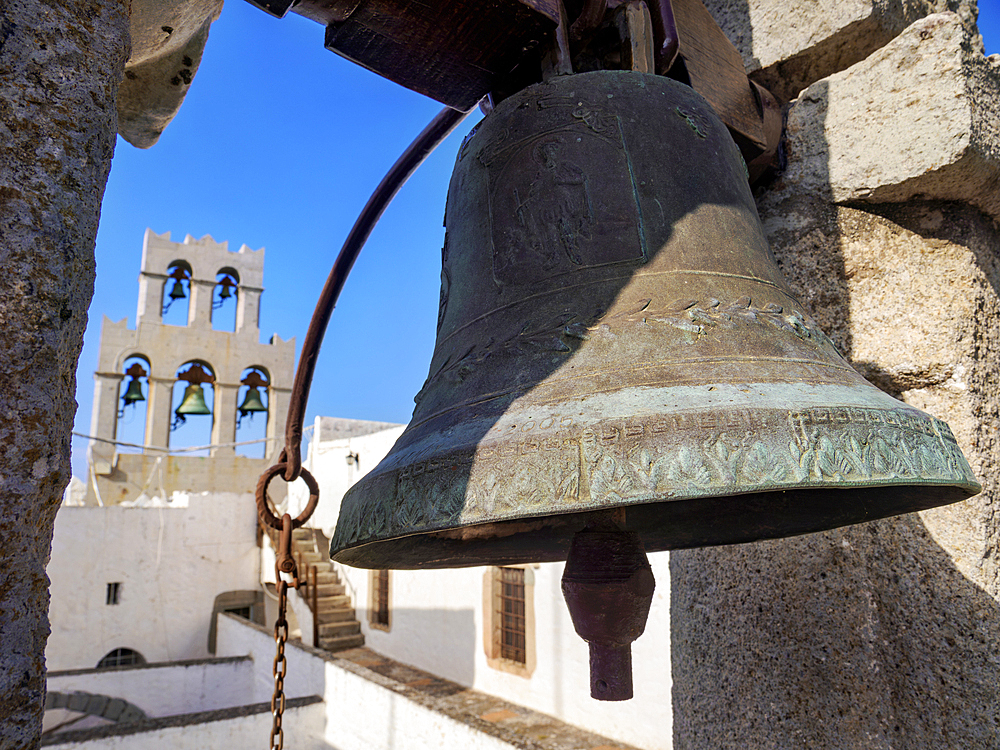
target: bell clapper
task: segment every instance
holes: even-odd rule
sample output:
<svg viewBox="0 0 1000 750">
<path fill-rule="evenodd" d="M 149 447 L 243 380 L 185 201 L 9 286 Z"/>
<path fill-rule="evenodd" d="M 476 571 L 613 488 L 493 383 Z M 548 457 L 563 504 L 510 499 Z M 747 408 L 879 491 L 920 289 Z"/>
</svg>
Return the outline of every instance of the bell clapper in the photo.
<svg viewBox="0 0 1000 750">
<path fill-rule="evenodd" d="M 577 633 L 589 643 L 591 696 L 598 700 L 617 701 L 633 698 L 631 645 L 644 631 L 655 586 L 655 580 L 638 534 L 624 529 L 617 517 L 623 521 L 624 509 L 602 515 L 573 537 L 562 580 L 562 590 Z"/>
</svg>

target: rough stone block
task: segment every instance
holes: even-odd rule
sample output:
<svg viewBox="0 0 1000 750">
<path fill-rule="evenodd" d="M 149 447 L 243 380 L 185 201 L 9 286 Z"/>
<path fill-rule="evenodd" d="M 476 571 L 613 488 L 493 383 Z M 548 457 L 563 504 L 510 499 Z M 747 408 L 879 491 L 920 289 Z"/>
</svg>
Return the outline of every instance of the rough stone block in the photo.
<svg viewBox="0 0 1000 750">
<path fill-rule="evenodd" d="M 65 694 L 57 692 L 47 692 L 44 706 L 46 710 L 65 708 L 69 699 Z"/>
<path fill-rule="evenodd" d="M 118 723 L 131 723 L 141 721 L 147 718 L 144 712 L 134 705 L 128 704 L 117 719 Z"/>
<path fill-rule="evenodd" d="M 87 693 L 79 692 L 74 692 L 69 697 L 67 704 L 67 708 L 72 711 L 85 712 L 89 700 L 91 696 Z"/>
<path fill-rule="evenodd" d="M 132 51 L 118 95 L 119 134 L 134 146 L 147 148 L 153 145 L 179 109 L 196 72 L 208 37 L 209 27 L 221 11 L 223 0 L 134 0 L 131 4 L 130 28 L 132 41 Z"/>
<path fill-rule="evenodd" d="M 837 0 L 830 2 L 815 0 L 705 0 L 706 6 L 742 55 L 747 72 L 781 98 L 789 100 L 809 84 L 846 68 L 863 59 L 888 42 L 910 24 L 924 16 L 949 10 L 957 12 L 966 28 L 975 36 L 976 0 Z"/>
<path fill-rule="evenodd" d="M 111 699 L 104 695 L 94 694 L 90 696 L 86 706 L 85 713 L 98 716 L 102 715 L 108 704 Z"/>
<path fill-rule="evenodd" d="M 977 50 L 957 14 L 933 14 L 909 27 L 904 33 L 862 62 L 809 86 L 790 109 L 787 128 L 789 165 L 783 181 L 839 203 L 895 203 L 915 198 L 962 201 L 976 206 L 995 218 L 1000 217 L 1000 57 L 986 58 Z"/>
</svg>

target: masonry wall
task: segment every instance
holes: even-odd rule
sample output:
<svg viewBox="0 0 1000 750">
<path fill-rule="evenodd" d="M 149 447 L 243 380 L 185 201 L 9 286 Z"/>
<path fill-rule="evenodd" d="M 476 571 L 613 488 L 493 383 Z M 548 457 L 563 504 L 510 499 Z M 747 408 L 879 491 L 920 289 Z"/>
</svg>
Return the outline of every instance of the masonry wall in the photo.
<svg viewBox="0 0 1000 750">
<path fill-rule="evenodd" d="M 0 285 L 0 422 L 0 534 L 0 747 L 29 747 L 37 743 L 44 700 L 44 648 L 48 631 L 46 562 L 55 513 L 70 476 L 69 447 L 74 413 L 75 371 L 93 289 L 95 241 L 100 205 L 115 143 L 116 93 L 129 47 L 127 2 L 70 0 L 22 0 L 0 4 L 0 256 L 4 273 Z"/>
<path fill-rule="evenodd" d="M 801 4 L 800 22 L 781 34 L 794 10 L 782 2 L 711 3 L 760 79 L 775 84 L 792 100 L 788 108 L 787 168 L 780 179 L 758 192 L 758 204 L 770 245 L 798 297 L 857 369 L 889 393 L 948 422 L 985 489 L 981 495 L 948 507 L 814 535 L 749 545 L 678 552 L 671 556 L 671 638 L 675 745 L 676 749 L 993 748 L 1000 746 L 1000 673 L 1000 587 L 997 570 L 997 417 L 1000 370 L 1000 238 L 997 203 L 1000 168 L 1000 57 L 984 58 L 972 24 L 974 4 L 953 4 L 958 12 L 913 18 L 939 8 L 929 3 L 869 3 Z"/>
<path fill-rule="evenodd" d="M 250 747 L 260 746 L 269 738 L 272 727 L 272 717 L 267 702 L 251 706 L 137 723 L 129 727 L 111 727 L 101 730 L 66 731 L 48 738 L 42 746 L 70 750 L 105 750 L 110 747 L 119 750 L 202 750 L 206 748 Z M 285 744 L 300 750 L 335 750 L 321 738 L 325 721 L 324 708 L 320 702 L 309 701 L 302 705 L 291 701 L 284 710 Z"/>
<path fill-rule="evenodd" d="M 482 732 L 410 697 L 397 683 L 354 664 L 290 642 L 286 650 L 288 678 L 285 683 L 286 695 L 290 697 L 321 695 L 324 699 L 325 714 L 321 736 L 313 735 L 312 743 L 320 740 L 339 750 L 439 750 L 443 748 L 460 748 L 464 750 L 510 750 L 510 743 Z M 268 663 L 274 656 L 274 638 L 262 628 L 247 624 L 231 616 L 220 617 L 219 632 L 220 654 L 249 654 L 256 663 Z M 269 699 L 273 685 L 269 676 L 258 671 L 255 685 L 257 700 Z"/>
</svg>

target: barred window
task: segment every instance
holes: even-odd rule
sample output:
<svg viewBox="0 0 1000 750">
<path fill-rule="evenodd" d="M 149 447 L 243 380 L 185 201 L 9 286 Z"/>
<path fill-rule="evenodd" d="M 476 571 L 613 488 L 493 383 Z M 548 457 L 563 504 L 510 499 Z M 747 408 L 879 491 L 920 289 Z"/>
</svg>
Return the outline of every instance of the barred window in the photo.
<svg viewBox="0 0 1000 750">
<path fill-rule="evenodd" d="M 500 627 L 500 657 L 522 664 L 526 663 L 525 595 L 524 569 L 501 567 L 499 571 L 500 583 L 498 599 Z"/>
<path fill-rule="evenodd" d="M 534 583 L 534 573 L 531 566 L 491 567 L 484 574 L 484 623 L 483 644 L 489 666 L 495 669 L 512 673 L 522 677 L 530 677 L 536 665 L 534 609 L 533 599 Z"/>
<path fill-rule="evenodd" d="M 126 648 L 116 648 L 104 656 L 97 664 L 97 669 L 104 669 L 125 666 L 130 666 L 146 664 L 145 658 L 138 652 L 132 649 Z"/>
<path fill-rule="evenodd" d="M 390 570 L 381 569 L 371 571 L 370 584 L 369 624 L 373 627 L 383 630 L 389 630 L 391 625 L 390 614 Z"/>
</svg>

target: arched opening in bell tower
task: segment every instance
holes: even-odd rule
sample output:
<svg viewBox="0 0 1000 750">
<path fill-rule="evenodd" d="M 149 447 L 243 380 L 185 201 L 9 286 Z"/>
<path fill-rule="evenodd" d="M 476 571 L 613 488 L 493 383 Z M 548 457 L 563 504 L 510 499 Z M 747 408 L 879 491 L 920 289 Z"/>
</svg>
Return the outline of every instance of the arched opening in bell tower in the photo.
<svg viewBox="0 0 1000 750">
<path fill-rule="evenodd" d="M 162 323 L 168 325 L 187 326 L 189 322 L 189 309 L 191 297 L 191 283 L 193 276 L 193 272 L 189 262 L 182 260 L 175 260 L 168 265 L 163 287 L 161 300 L 162 308 Z"/>
<path fill-rule="evenodd" d="M 251 458 L 266 458 L 269 452 L 266 441 L 269 418 L 270 392 L 271 379 L 267 369 L 259 365 L 254 365 L 245 369 L 241 375 L 240 386 L 237 401 L 237 418 L 236 443 L 249 443 L 245 445 L 237 445 L 236 450 L 237 454 Z"/>
<path fill-rule="evenodd" d="M 118 412 L 116 421 L 115 438 L 118 442 L 141 446 L 145 444 L 147 419 L 149 402 L 149 376 L 151 372 L 151 363 L 145 355 L 133 354 L 125 360 L 122 367 L 123 377 L 119 387 L 118 398 Z M 122 450 L 129 452 L 137 450 L 128 446 L 119 446 Z"/>
<path fill-rule="evenodd" d="M 232 267 L 224 267 L 217 272 L 215 285 L 212 296 L 211 322 L 213 330 L 235 332 L 236 324 L 240 279 L 239 273 Z"/>
<path fill-rule="evenodd" d="M 214 389 L 215 373 L 211 365 L 201 360 L 190 360 L 182 365 L 178 370 L 173 388 L 171 405 L 172 415 L 169 442 L 169 446 L 172 451 L 185 448 L 199 448 L 199 450 L 184 451 L 182 455 L 203 456 L 209 455 L 208 447 L 211 443 L 214 414 L 215 394 Z"/>
</svg>

